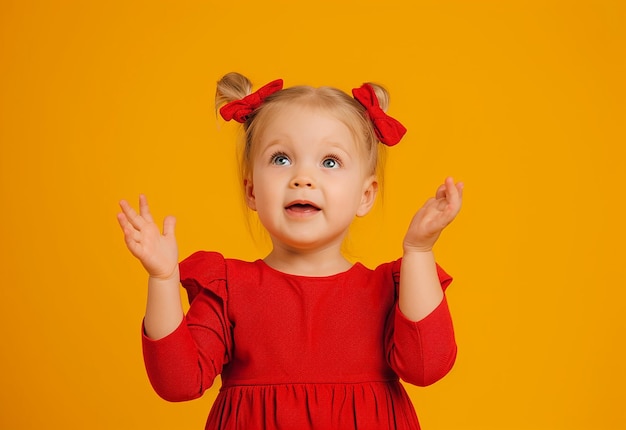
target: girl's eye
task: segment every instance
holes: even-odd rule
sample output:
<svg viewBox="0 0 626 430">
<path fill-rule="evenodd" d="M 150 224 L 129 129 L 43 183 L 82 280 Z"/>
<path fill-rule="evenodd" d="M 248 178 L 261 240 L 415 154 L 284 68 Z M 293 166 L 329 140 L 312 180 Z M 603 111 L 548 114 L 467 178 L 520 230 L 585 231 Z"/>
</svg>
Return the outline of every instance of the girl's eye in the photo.
<svg viewBox="0 0 626 430">
<path fill-rule="evenodd" d="M 281 153 L 277 153 L 279 154 L 274 154 L 271 158 L 271 163 L 275 165 L 290 165 L 291 163 L 288 157 Z"/>
<path fill-rule="evenodd" d="M 340 165 L 339 161 L 335 158 L 330 157 L 328 158 L 327 158 L 322 161 L 322 165 L 323 167 L 331 169 L 340 167 Z"/>
</svg>

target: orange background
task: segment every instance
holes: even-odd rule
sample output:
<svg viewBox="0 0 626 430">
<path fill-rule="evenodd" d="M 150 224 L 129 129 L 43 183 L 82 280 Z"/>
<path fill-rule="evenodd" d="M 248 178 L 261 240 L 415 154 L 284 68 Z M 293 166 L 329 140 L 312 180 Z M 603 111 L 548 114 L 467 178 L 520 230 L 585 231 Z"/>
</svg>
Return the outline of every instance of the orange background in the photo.
<svg viewBox="0 0 626 430">
<path fill-rule="evenodd" d="M 383 203 L 356 225 L 348 245 L 352 256 L 371 266 L 398 257 L 405 228 L 412 214 L 448 173 L 467 183 L 462 215 L 440 240 L 437 260 L 456 277 L 449 294 L 460 348 L 456 368 L 433 387 L 409 389 L 425 429 L 624 429 L 625 342 L 624 185 L 626 130 L 626 4 L 621 1 L 330 1 L 106 1 L 0 1 L 0 254 L 2 281 L 0 292 L 0 429 L 123 429 L 202 428 L 216 388 L 194 403 L 170 404 L 158 398 L 147 383 L 141 356 L 139 330 L 144 308 L 146 275 L 125 249 L 115 218 L 118 200 L 147 193 L 159 220 L 169 213 L 177 215 L 181 257 L 199 249 L 219 250 L 227 256 L 248 259 L 264 256 L 268 244 L 262 237 L 252 240 L 242 208 L 233 150 L 236 127 L 216 121 L 212 108 L 215 81 L 226 71 L 241 71 L 259 85 L 281 76 L 287 84 L 335 85 L 347 91 L 367 80 L 384 83 L 392 93 L 390 112 L 410 129 L 403 143 L 389 151 Z"/>
</svg>

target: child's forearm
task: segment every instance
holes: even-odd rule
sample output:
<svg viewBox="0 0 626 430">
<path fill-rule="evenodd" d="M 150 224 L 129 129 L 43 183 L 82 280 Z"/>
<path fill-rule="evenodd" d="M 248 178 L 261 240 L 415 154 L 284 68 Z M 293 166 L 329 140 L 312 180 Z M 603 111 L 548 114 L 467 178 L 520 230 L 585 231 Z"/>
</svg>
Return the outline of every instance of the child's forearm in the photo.
<svg viewBox="0 0 626 430">
<path fill-rule="evenodd" d="M 413 321 L 419 321 L 431 313 L 441 302 L 443 298 L 443 292 L 438 277 L 434 255 L 432 251 L 405 251 L 402 261 L 400 275 L 399 300 L 399 308 L 406 318 Z"/>
<path fill-rule="evenodd" d="M 178 266 L 173 274 L 167 279 L 156 278 L 150 277 L 148 283 L 148 294 L 144 324 L 145 333 L 149 338 L 157 340 L 162 338 L 172 333 L 180 324 L 183 318 L 183 311 L 180 296 L 179 281 L 180 283 Z"/>
</svg>

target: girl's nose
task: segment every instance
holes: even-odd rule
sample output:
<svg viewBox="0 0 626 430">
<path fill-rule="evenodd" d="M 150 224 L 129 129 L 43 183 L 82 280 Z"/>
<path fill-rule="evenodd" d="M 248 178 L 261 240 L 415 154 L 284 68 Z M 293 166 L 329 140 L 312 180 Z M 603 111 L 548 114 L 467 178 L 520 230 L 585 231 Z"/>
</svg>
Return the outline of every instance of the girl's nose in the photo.
<svg viewBox="0 0 626 430">
<path fill-rule="evenodd" d="M 290 182 L 290 187 L 295 188 L 315 188 L 312 178 L 302 175 L 301 175 L 294 177 Z"/>
</svg>

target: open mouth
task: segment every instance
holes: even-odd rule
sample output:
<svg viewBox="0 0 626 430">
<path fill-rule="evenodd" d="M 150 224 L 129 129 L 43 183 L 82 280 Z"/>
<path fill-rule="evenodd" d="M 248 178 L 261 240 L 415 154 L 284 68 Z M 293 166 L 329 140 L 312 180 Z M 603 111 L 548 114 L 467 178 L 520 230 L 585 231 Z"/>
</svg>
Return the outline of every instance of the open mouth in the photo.
<svg viewBox="0 0 626 430">
<path fill-rule="evenodd" d="M 289 212 L 295 214 L 309 214 L 318 212 L 322 209 L 312 203 L 308 202 L 295 202 L 288 205 L 285 209 Z"/>
</svg>

